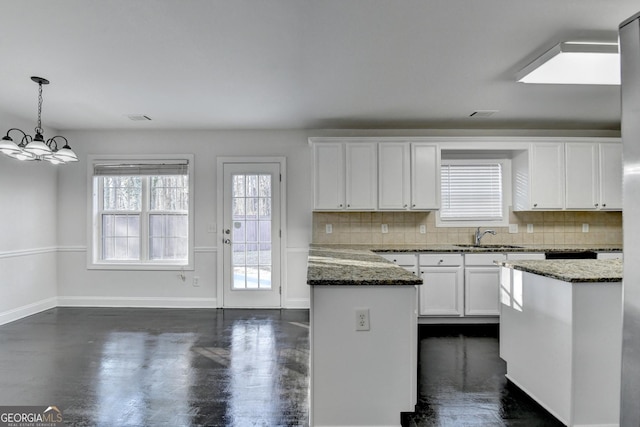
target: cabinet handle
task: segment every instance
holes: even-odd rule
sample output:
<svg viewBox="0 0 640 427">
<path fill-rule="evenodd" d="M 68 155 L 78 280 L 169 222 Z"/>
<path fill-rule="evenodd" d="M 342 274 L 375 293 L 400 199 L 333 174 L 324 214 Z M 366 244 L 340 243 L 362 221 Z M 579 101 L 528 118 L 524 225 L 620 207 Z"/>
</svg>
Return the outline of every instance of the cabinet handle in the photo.
<svg viewBox="0 0 640 427">
<path fill-rule="evenodd" d="M 534 206 L 532 207 L 536 207 L 539 205 L 536 203 L 532 205 Z"/>
<path fill-rule="evenodd" d="M 599 205 L 597 202 L 594 206 L 597 208 Z"/>
<path fill-rule="evenodd" d="M 350 207 L 350 204 L 347 204 L 347 207 Z"/>
<path fill-rule="evenodd" d="M 604 203 L 603 202 L 602 207 L 606 207 L 606 204 Z"/>
<path fill-rule="evenodd" d="M 404 208 L 407 208 L 409 206 L 406 204 L 405 203 Z"/>
<path fill-rule="evenodd" d="M 416 207 L 416 204 L 413 204 L 412 207 Z"/>
<path fill-rule="evenodd" d="M 343 206 L 343 204 L 339 204 L 339 207 L 342 208 Z"/>
</svg>

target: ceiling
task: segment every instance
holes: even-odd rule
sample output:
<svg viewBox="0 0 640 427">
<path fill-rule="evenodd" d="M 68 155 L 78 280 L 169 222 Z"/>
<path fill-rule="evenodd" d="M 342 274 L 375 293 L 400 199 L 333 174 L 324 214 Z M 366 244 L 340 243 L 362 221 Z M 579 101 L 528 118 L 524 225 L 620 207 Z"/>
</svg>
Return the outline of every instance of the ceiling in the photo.
<svg viewBox="0 0 640 427">
<path fill-rule="evenodd" d="M 618 130 L 620 125 L 620 90 L 619 86 L 529 85 L 515 82 L 515 74 L 538 55 L 560 41 L 617 39 L 617 25 L 640 10 L 638 0 L 153 0 L 32 0 L 26 1 L 0 0 L 2 20 L 0 83 L 0 110 L 35 121 L 38 87 L 28 78 L 33 75 L 45 77 L 52 83 L 44 88 L 43 125 L 63 130 L 80 129 L 560 129 Z M 468 117 L 475 110 L 499 110 L 489 118 Z M 147 115 L 152 121 L 131 121 L 127 115 Z"/>
</svg>

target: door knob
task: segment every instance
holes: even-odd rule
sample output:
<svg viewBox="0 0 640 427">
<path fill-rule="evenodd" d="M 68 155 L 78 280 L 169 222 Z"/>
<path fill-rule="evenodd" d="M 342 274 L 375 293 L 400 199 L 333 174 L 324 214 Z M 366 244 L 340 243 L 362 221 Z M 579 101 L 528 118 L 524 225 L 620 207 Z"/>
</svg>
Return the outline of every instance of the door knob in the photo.
<svg viewBox="0 0 640 427">
<path fill-rule="evenodd" d="M 229 239 L 223 239 L 223 243 L 226 244 L 231 244 L 231 240 Z"/>
</svg>

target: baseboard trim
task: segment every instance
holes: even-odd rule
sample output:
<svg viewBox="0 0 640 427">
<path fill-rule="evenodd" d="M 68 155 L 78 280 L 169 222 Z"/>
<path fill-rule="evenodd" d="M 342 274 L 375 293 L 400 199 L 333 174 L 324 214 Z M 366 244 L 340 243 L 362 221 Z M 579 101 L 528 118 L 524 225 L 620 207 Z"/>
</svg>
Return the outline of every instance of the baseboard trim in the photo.
<svg viewBox="0 0 640 427">
<path fill-rule="evenodd" d="M 296 309 L 309 309 L 310 307 L 310 299 L 306 298 L 299 298 L 295 299 L 287 299 L 287 300 L 283 302 L 283 308 Z"/>
<path fill-rule="evenodd" d="M 158 297 L 94 297 L 72 296 L 57 297 L 58 307 L 127 307 L 134 308 L 138 307 L 159 308 L 217 308 L 217 298 L 211 298 Z"/>
<path fill-rule="evenodd" d="M 46 310 L 57 307 L 57 297 L 52 297 L 42 300 L 0 313 L 0 325 L 3 325 Z"/>
</svg>

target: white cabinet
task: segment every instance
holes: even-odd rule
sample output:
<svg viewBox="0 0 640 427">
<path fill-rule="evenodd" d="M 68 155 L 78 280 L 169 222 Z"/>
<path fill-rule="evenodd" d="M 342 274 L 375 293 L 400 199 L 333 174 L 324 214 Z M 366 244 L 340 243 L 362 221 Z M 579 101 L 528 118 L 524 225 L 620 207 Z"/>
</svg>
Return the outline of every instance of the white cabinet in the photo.
<svg viewBox="0 0 640 427">
<path fill-rule="evenodd" d="M 565 146 L 566 163 L 566 202 L 565 207 L 569 209 L 593 210 L 599 208 L 599 185 L 598 144 L 588 143 L 567 143 Z"/>
<path fill-rule="evenodd" d="M 502 261 L 506 260 L 506 255 L 501 253 L 483 253 L 481 254 L 465 254 L 464 258 L 465 266 L 464 270 L 465 304 L 464 314 L 468 316 L 499 316 L 499 286 L 500 288 L 499 266 L 494 263 L 495 260 Z"/>
<path fill-rule="evenodd" d="M 611 143 L 607 144 L 601 143 L 599 146 L 599 171 L 600 183 L 599 190 L 600 196 L 599 200 L 600 204 L 600 209 L 607 210 L 622 210 L 622 185 L 623 177 L 622 154 L 622 144 L 616 143 Z"/>
<path fill-rule="evenodd" d="M 417 254 L 397 253 L 379 253 L 380 256 L 388 260 L 393 262 L 397 265 L 417 275 Z"/>
<path fill-rule="evenodd" d="M 411 152 L 409 143 L 400 143 L 389 142 L 378 144 L 378 157 L 379 161 L 378 172 L 378 187 L 379 193 L 378 208 L 381 210 L 398 210 L 409 209 L 411 202 L 411 179 L 410 160 Z"/>
<path fill-rule="evenodd" d="M 345 206 L 344 152 L 344 145 L 340 143 L 313 144 L 314 184 L 314 208 L 317 210 L 342 210 Z"/>
<path fill-rule="evenodd" d="M 366 143 L 350 144 L 329 142 L 313 145 L 314 189 L 314 209 L 331 211 L 344 210 L 375 210 L 377 206 L 377 148 L 375 143 Z"/>
<path fill-rule="evenodd" d="M 622 210 L 622 146 L 616 142 L 597 142 L 584 140 L 584 142 L 538 142 L 530 144 L 528 150 L 520 151 L 515 154 L 512 161 L 513 197 L 513 211 L 542 210 Z"/>
<path fill-rule="evenodd" d="M 420 254 L 419 259 L 421 276 L 423 280 L 423 285 L 419 287 L 419 314 L 431 316 L 462 316 L 464 312 L 463 259 L 462 254 Z"/>
<path fill-rule="evenodd" d="M 377 145 L 374 143 L 358 143 L 356 144 L 345 144 L 346 162 L 346 210 L 375 210 L 377 206 Z"/>
<path fill-rule="evenodd" d="M 560 210 L 564 208 L 565 168 L 564 143 L 559 142 L 531 143 L 528 150 L 517 152 L 512 161 L 513 174 L 513 207 L 515 211 L 526 210 Z"/>
<path fill-rule="evenodd" d="M 617 259 L 622 260 L 623 258 L 623 253 L 621 252 L 598 252 L 597 255 L 597 259 L 601 260 L 608 259 Z"/>
<path fill-rule="evenodd" d="M 439 208 L 438 197 L 440 166 L 438 144 L 421 143 L 382 142 L 378 146 L 378 184 L 379 194 L 378 209 L 383 210 L 430 210 Z"/>
<path fill-rule="evenodd" d="M 614 143 L 568 143 L 565 145 L 566 159 L 566 209 L 595 210 L 622 210 L 622 148 L 620 144 Z"/>
<path fill-rule="evenodd" d="M 426 143 L 411 143 L 411 208 L 424 210 L 435 209 L 439 209 L 440 177 L 440 153 L 438 145 Z"/>
</svg>

